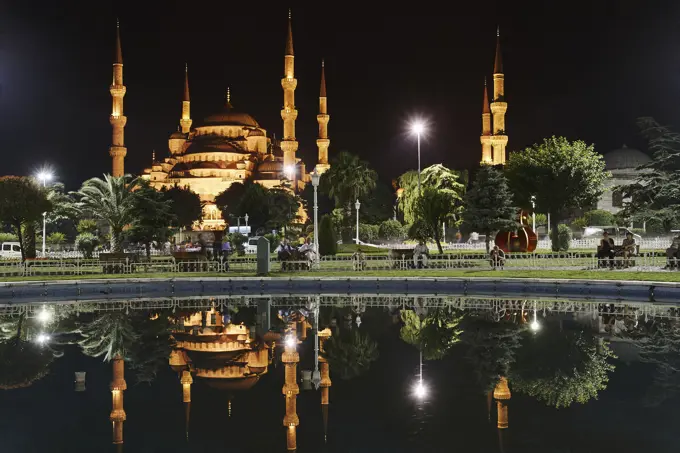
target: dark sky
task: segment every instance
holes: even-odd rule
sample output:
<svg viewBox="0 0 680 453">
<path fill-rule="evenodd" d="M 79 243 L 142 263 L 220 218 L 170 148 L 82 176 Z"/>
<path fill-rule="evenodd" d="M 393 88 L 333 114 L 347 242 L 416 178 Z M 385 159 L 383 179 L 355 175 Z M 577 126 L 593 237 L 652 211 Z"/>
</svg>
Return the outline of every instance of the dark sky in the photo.
<svg viewBox="0 0 680 453">
<path fill-rule="evenodd" d="M 491 76 L 497 23 L 501 28 L 508 108 L 506 120 L 510 151 L 521 149 L 553 134 L 584 139 L 602 153 L 622 145 L 641 146 L 634 119 L 647 114 L 666 124 L 680 126 L 680 51 L 680 5 L 675 2 L 594 1 L 590 2 L 479 2 L 481 6 L 438 6 L 420 2 L 372 10 L 370 5 L 292 6 L 296 60 L 299 153 L 311 167 L 316 158 L 317 100 L 321 57 L 326 59 L 330 120 L 331 155 L 345 149 L 363 156 L 387 180 L 416 165 L 415 140 L 404 133 L 409 118 L 418 114 L 430 119 L 430 134 L 422 148 L 423 166 L 440 162 L 455 168 L 470 168 L 480 160 L 482 78 Z M 116 15 L 120 17 L 127 92 L 125 99 L 127 160 L 125 170 L 136 173 L 150 163 L 152 148 L 165 157 L 168 135 L 175 130 L 179 121 L 184 61 L 189 64 L 194 125 L 199 125 L 203 117 L 221 108 L 226 87 L 231 85 L 233 105 L 253 115 L 268 132 L 281 136 L 282 77 L 287 5 L 273 7 L 253 2 L 240 6 L 224 1 L 178 1 L 58 2 L 37 0 L 0 6 L 0 84 L 0 174 L 27 174 L 43 164 L 51 164 L 72 190 L 84 179 L 110 171 L 110 83 Z"/>
</svg>

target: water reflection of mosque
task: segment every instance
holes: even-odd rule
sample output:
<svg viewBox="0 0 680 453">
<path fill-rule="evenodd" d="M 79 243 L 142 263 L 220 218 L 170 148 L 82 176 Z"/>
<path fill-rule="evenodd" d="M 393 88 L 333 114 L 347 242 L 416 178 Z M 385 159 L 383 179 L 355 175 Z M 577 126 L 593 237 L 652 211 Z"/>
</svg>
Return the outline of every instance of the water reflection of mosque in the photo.
<svg viewBox="0 0 680 453">
<path fill-rule="evenodd" d="M 287 451 L 297 451 L 297 428 L 300 424 L 296 402 L 299 391 L 297 376 L 297 368 L 300 358 L 297 348 L 307 337 L 309 328 L 314 329 L 316 360 L 319 377 L 315 383 L 320 390 L 320 399 L 325 439 L 327 434 L 331 382 L 329 364 L 325 357 L 324 342 L 332 335 L 329 328 L 318 331 L 318 311 L 312 310 L 317 316 L 310 322 L 307 310 L 293 310 L 279 315 L 285 326 L 282 333 L 271 329 L 271 300 L 260 305 L 259 322 L 252 330 L 243 324 L 230 323 L 228 311 L 219 311 L 213 306 L 206 310 L 174 314 L 176 322 L 172 332 L 174 346 L 168 359 L 169 365 L 178 375 L 184 409 L 186 438 L 189 442 L 191 419 L 192 385 L 198 380 L 210 387 L 229 393 L 228 416 L 231 417 L 233 395 L 237 392 L 250 390 L 268 370 L 276 354 L 276 348 L 282 346 L 280 358 L 285 367 L 283 390 L 286 411 L 282 422 L 286 432 Z M 113 360 L 113 378 L 111 383 L 112 401 L 112 411 L 110 416 L 113 426 L 113 442 L 120 453 L 124 442 L 123 427 L 126 417 L 123 405 L 123 393 L 127 386 L 124 377 L 124 361 L 119 356 Z"/>
</svg>

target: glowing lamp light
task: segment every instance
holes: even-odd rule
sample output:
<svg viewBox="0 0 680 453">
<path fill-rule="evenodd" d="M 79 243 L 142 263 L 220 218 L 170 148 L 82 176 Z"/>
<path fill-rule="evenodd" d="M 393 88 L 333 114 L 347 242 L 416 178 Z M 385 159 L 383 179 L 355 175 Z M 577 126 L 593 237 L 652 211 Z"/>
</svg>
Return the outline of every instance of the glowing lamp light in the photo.
<svg viewBox="0 0 680 453">
<path fill-rule="evenodd" d="M 284 167 L 284 171 L 286 175 L 289 179 L 293 179 L 293 177 L 295 173 L 295 166 L 291 165 L 288 165 Z"/>
<path fill-rule="evenodd" d="M 541 329 L 541 325 L 540 324 L 537 320 L 533 320 L 530 325 L 530 329 L 534 332 L 537 332 Z"/>
<path fill-rule="evenodd" d="M 41 311 L 38 313 L 37 318 L 38 321 L 43 324 L 48 324 L 52 319 L 53 315 L 51 311 L 48 311 L 44 306 Z"/>
<path fill-rule="evenodd" d="M 413 134 L 420 135 L 425 131 L 425 126 L 423 122 L 421 121 L 416 121 L 411 124 L 411 130 Z"/>
<path fill-rule="evenodd" d="M 36 342 L 42 345 L 42 344 L 46 344 L 50 339 L 50 336 L 44 333 L 40 333 L 36 338 Z"/>
<path fill-rule="evenodd" d="M 285 340 L 285 346 L 289 348 L 295 348 L 297 344 L 297 339 L 292 335 L 288 335 Z"/>
<path fill-rule="evenodd" d="M 413 390 L 414 395 L 417 399 L 422 400 L 427 396 L 427 388 L 422 381 L 418 381 L 414 387 Z"/>
</svg>

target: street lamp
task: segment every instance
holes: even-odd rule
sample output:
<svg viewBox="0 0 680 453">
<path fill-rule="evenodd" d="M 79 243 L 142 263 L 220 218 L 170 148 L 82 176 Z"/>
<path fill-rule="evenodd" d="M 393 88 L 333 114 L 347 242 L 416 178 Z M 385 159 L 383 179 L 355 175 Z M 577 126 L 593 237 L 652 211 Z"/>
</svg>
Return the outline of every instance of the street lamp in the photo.
<svg viewBox="0 0 680 453">
<path fill-rule="evenodd" d="M 356 213 L 356 243 L 358 246 L 359 242 L 359 210 L 361 205 L 358 199 L 357 199 L 355 203 Z"/>
<path fill-rule="evenodd" d="M 421 167 L 420 148 L 421 148 L 420 144 L 421 134 L 423 134 L 425 130 L 425 126 L 423 122 L 419 120 L 417 120 L 411 124 L 411 132 L 417 135 L 417 140 L 418 164 L 418 194 L 421 195 Z"/>
<path fill-rule="evenodd" d="M 248 225 L 249 215 L 246 213 L 244 217 L 245 220 L 246 234 L 248 234 Z"/>
<path fill-rule="evenodd" d="M 37 174 L 37 178 L 42 181 L 43 188 L 46 188 L 47 181 L 51 180 L 53 176 L 49 171 L 43 170 Z M 42 257 L 45 258 L 46 248 L 46 212 L 43 212 L 43 220 L 42 243 Z"/>
<path fill-rule="evenodd" d="M 315 168 L 311 174 L 311 178 L 314 191 L 314 204 L 313 208 L 314 214 L 314 248 L 315 254 L 318 261 L 319 255 L 318 228 L 318 203 L 317 192 L 320 181 L 320 175 Z"/>
<path fill-rule="evenodd" d="M 535 209 L 535 195 L 532 195 L 531 197 L 532 211 L 532 228 L 535 233 L 536 230 Z"/>
</svg>

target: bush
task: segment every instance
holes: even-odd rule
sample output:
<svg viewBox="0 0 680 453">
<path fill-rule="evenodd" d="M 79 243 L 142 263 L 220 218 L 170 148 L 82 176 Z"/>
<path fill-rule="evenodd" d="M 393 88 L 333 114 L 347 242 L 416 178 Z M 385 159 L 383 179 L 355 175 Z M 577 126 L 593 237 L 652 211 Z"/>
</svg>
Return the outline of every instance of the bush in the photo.
<svg viewBox="0 0 680 453">
<path fill-rule="evenodd" d="M 614 214 L 604 210 L 593 210 L 585 213 L 584 217 L 587 226 L 610 226 L 615 224 Z"/>
<path fill-rule="evenodd" d="M 635 234 L 642 235 L 640 236 L 644 236 L 647 234 L 645 230 L 642 228 L 634 228 L 630 229 L 630 231 Z"/>
<path fill-rule="evenodd" d="M 359 224 L 359 239 L 363 242 L 372 243 L 376 241 L 378 237 L 379 227 L 380 226 L 368 224 Z"/>
<path fill-rule="evenodd" d="M 378 237 L 386 241 L 400 241 L 404 239 L 404 231 L 402 226 L 399 221 L 393 220 L 386 220 L 380 224 L 378 233 Z"/>
<path fill-rule="evenodd" d="M 85 258 L 91 259 L 93 252 L 99 243 L 99 238 L 91 233 L 80 233 L 76 238 L 75 242 L 76 248 L 82 252 Z"/>
<path fill-rule="evenodd" d="M 270 234 L 265 234 L 264 237 L 269 241 L 270 245 L 270 252 L 273 253 L 280 244 L 281 242 L 281 238 L 278 234 L 276 235 L 269 233 Z"/>
<path fill-rule="evenodd" d="M 0 242 L 18 242 L 18 236 L 14 234 L 10 233 L 6 233 L 0 232 Z"/>
<path fill-rule="evenodd" d="M 558 247 L 559 251 L 568 251 L 572 237 L 572 231 L 568 226 L 564 224 L 560 224 L 558 227 Z"/>
<path fill-rule="evenodd" d="M 428 224 L 420 219 L 418 219 L 408 227 L 408 237 L 417 241 L 426 241 L 432 237 L 431 229 Z"/>
<path fill-rule="evenodd" d="M 58 232 L 54 232 L 50 234 L 49 234 L 46 239 L 46 243 L 53 245 L 58 245 L 62 244 L 66 241 L 66 237 L 64 233 Z"/>
<path fill-rule="evenodd" d="M 79 221 L 77 226 L 77 230 L 79 234 L 89 233 L 96 234 L 98 229 L 96 220 L 90 219 L 83 219 Z"/>
<path fill-rule="evenodd" d="M 547 215 L 545 214 L 540 213 L 536 213 L 535 216 L 536 225 L 547 225 Z"/>
<path fill-rule="evenodd" d="M 232 249 L 236 252 L 238 256 L 245 256 L 245 248 L 244 244 L 247 242 L 248 238 L 244 235 L 240 233 L 236 232 L 228 235 L 228 239 L 231 245 Z"/>
<path fill-rule="evenodd" d="M 337 236 L 333 224 L 333 220 L 330 216 L 326 215 L 322 217 L 319 229 L 319 251 L 321 256 L 335 255 L 337 252 Z"/>
<path fill-rule="evenodd" d="M 571 228 L 574 230 L 580 231 L 584 229 L 588 225 L 585 217 L 581 217 L 574 219 L 574 220 L 571 224 Z"/>
</svg>

